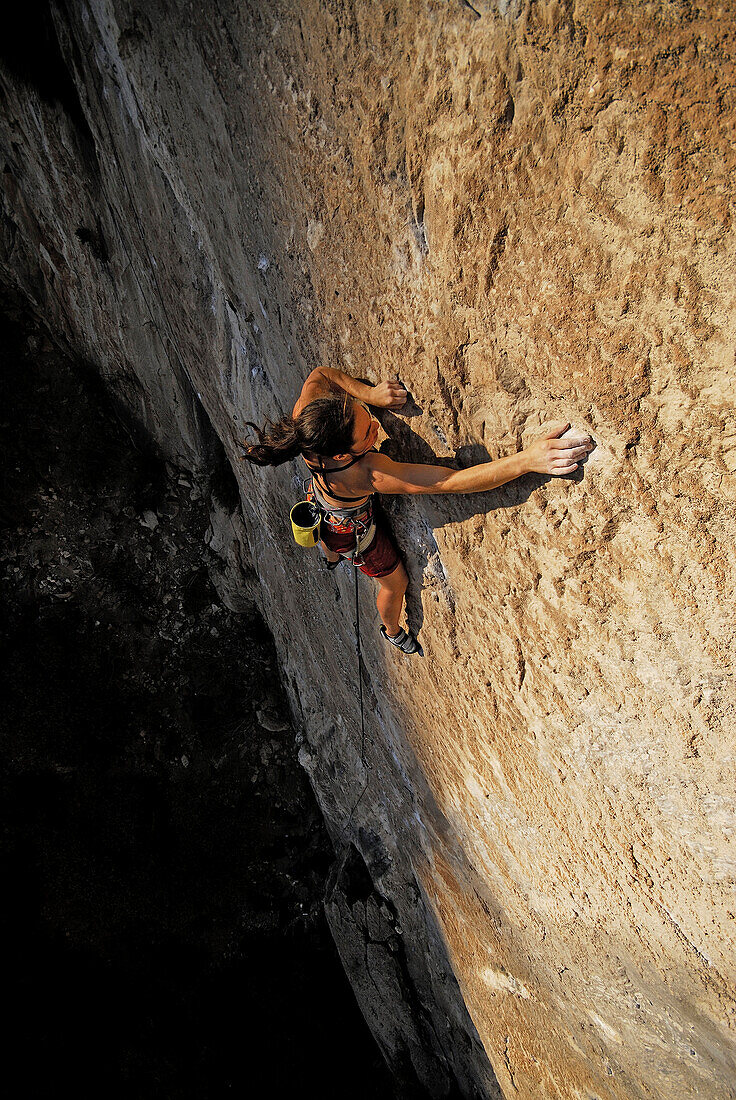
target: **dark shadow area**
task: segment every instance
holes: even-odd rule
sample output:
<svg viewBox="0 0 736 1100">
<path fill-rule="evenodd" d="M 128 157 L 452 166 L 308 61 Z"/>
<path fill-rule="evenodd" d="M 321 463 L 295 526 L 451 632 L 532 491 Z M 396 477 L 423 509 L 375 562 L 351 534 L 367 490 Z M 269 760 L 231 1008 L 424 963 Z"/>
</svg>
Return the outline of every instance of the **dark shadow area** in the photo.
<svg viewBox="0 0 736 1100">
<path fill-rule="evenodd" d="M 0 326 L 2 464 L 0 566 L 3 619 L 0 635 L 0 765 L 3 975 L 10 1022 L 5 1028 L 5 1078 L 18 1080 L 24 1097 L 201 1098 L 243 1095 L 290 1097 L 311 1091 L 322 1097 L 392 1098 L 394 1086 L 356 1004 L 325 923 L 322 891 L 334 854 L 306 778 L 297 764 L 295 740 L 269 633 L 256 613 L 236 615 L 221 604 L 209 577 L 213 559 L 204 542 L 210 492 L 229 507 L 234 503 L 230 465 L 212 440 L 211 473 L 204 485 L 164 463 L 85 366 L 72 366 L 15 302 L 6 301 Z"/>
<path fill-rule="evenodd" d="M 46 104 L 59 104 L 73 125 L 80 145 L 79 151 L 86 165 L 95 178 L 100 176 L 94 137 L 87 121 L 74 80 L 60 46 L 49 0 L 27 0 L 21 5 L 6 5 L 0 20 L 0 61 L 15 78 L 32 87 Z"/>
</svg>

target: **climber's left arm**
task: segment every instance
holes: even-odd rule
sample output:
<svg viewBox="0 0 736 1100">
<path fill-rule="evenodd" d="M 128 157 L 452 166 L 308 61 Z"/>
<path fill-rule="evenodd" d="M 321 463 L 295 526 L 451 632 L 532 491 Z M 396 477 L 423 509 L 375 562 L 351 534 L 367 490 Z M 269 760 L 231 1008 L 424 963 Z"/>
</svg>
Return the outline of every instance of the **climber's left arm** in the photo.
<svg viewBox="0 0 736 1100">
<path fill-rule="evenodd" d="M 395 381 L 382 382 L 375 386 L 362 383 L 337 368 L 319 367 L 312 371 L 305 381 L 300 397 L 295 408 L 300 410 L 313 400 L 338 388 L 346 392 L 351 396 L 370 405 L 386 408 L 400 408 L 406 403 L 407 392 L 402 383 Z"/>
</svg>

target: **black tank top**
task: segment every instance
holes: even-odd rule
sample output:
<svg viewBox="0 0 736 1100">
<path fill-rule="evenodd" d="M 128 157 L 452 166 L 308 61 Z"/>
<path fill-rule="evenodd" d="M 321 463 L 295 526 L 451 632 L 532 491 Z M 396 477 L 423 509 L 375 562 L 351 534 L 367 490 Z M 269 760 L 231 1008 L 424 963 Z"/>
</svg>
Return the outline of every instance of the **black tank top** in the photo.
<svg viewBox="0 0 736 1100">
<path fill-rule="evenodd" d="M 326 471 L 321 461 L 318 467 L 312 465 L 304 459 L 306 466 L 312 471 L 313 477 L 317 482 L 318 487 L 326 494 L 334 499 L 346 504 L 356 503 L 364 500 L 366 496 L 373 495 L 364 493 L 356 497 L 347 497 L 339 495 L 330 488 L 328 480 L 331 474 L 345 470 L 353 466 L 368 453 L 375 452 L 375 447 L 352 459 L 347 463 L 330 471 Z M 320 486 L 320 479 L 324 483 Z"/>
</svg>

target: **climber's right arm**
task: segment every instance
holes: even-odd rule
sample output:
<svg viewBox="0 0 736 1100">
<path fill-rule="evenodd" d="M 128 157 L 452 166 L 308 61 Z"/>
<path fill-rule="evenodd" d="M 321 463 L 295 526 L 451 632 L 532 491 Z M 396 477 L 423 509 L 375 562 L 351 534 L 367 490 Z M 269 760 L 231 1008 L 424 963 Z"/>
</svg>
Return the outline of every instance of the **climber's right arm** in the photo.
<svg viewBox="0 0 736 1100">
<path fill-rule="evenodd" d="M 406 404 L 407 392 L 402 383 L 393 380 L 381 382 L 375 385 L 365 384 L 336 368 L 318 367 L 313 370 L 304 382 L 300 396 L 293 410 L 292 416 L 297 416 L 311 401 L 341 389 L 353 397 L 367 404 L 385 408 L 400 408 Z"/>
<path fill-rule="evenodd" d="M 516 454 L 460 470 L 454 470 L 444 466 L 395 462 L 382 454 L 367 454 L 361 464 L 372 491 L 385 494 L 475 493 L 495 489 L 527 473 L 534 472 L 555 476 L 564 476 L 578 468 L 577 460 L 588 454 L 593 447 L 590 442 L 563 440 L 558 437 L 569 428 L 569 424 L 558 424 L 545 436 Z"/>
</svg>

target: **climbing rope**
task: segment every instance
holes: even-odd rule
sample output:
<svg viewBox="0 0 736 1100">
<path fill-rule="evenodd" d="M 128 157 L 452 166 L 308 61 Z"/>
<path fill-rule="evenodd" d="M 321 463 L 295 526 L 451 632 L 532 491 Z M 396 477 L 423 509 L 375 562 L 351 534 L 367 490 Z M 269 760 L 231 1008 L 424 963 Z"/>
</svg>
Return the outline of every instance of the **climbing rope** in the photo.
<svg viewBox="0 0 736 1100">
<path fill-rule="evenodd" d="M 363 689 L 363 667 L 360 628 L 360 613 L 358 575 L 358 566 L 354 563 L 357 556 L 357 534 L 356 537 L 356 546 L 351 563 L 353 567 L 355 599 L 355 623 L 356 647 L 358 678 L 358 688 L 360 719 L 361 751 L 361 761 L 366 777 L 365 784 L 350 812 L 347 823 L 347 827 L 351 824 L 356 810 L 367 791 L 370 783 L 370 766 L 366 763 L 365 752 L 365 741 L 366 737 L 365 728 L 364 700 Z"/>
<path fill-rule="evenodd" d="M 358 577 L 358 569 L 353 561 L 355 600 L 355 623 L 359 694 L 361 741 L 361 759 L 364 764 L 365 748 L 365 724 L 363 690 L 362 657 L 360 630 L 360 611 Z"/>
</svg>

